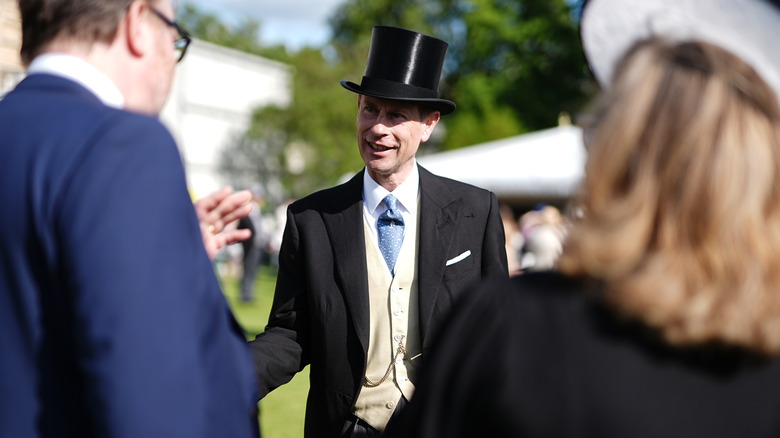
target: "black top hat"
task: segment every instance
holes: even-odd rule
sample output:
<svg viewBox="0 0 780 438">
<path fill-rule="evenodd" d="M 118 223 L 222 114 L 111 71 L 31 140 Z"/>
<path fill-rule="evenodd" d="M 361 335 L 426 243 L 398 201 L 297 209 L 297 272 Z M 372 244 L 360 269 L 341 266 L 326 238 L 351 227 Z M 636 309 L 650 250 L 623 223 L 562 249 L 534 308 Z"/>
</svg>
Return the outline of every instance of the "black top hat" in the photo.
<svg viewBox="0 0 780 438">
<path fill-rule="evenodd" d="M 401 28 L 382 26 L 374 26 L 366 69 L 360 85 L 347 81 L 340 82 L 344 88 L 359 94 L 382 98 L 415 102 L 423 106 L 437 110 L 443 115 L 451 113 L 455 110 L 455 104 L 448 100 L 438 98 L 438 85 L 444 59 L 448 44 L 437 38 Z"/>
</svg>

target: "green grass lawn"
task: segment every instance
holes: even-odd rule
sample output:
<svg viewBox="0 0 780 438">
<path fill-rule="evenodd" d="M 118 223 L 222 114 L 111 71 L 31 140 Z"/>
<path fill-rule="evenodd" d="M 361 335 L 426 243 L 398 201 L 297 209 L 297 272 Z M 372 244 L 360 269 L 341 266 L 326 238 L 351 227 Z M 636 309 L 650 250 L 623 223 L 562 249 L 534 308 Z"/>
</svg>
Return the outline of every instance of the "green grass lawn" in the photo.
<svg viewBox="0 0 780 438">
<path fill-rule="evenodd" d="M 264 438 L 299 438 L 303 436 L 303 423 L 307 392 L 309 387 L 309 371 L 308 367 L 293 378 L 291 382 L 278 388 L 263 399 L 260 403 L 260 427 Z M 238 285 L 238 279 L 227 275 L 222 277 L 223 289 L 237 319 L 247 334 L 247 339 L 253 339 L 257 333 L 262 332 L 266 324 L 273 298 L 276 276 L 275 270 L 262 265 L 255 283 L 255 293 L 253 301 L 244 304 L 239 298 Z"/>
</svg>

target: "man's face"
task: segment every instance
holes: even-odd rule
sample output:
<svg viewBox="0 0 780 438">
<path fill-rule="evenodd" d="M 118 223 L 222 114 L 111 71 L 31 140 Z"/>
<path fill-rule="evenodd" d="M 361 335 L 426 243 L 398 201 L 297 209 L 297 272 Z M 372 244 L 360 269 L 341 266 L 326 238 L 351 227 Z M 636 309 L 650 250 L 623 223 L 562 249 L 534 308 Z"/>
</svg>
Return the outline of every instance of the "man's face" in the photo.
<svg viewBox="0 0 780 438">
<path fill-rule="evenodd" d="M 439 111 L 432 111 L 422 120 L 419 106 L 413 103 L 360 95 L 358 101 L 357 132 L 359 151 L 369 173 L 374 180 L 389 190 L 403 182 L 413 169 L 415 155 L 421 142 L 427 141 L 440 117 Z M 392 187 L 386 187 L 385 182 L 389 183 Z"/>
<path fill-rule="evenodd" d="M 149 69 L 151 82 L 150 86 L 153 91 L 151 103 L 153 113 L 158 114 L 164 106 L 170 92 L 177 62 L 174 52 L 174 42 L 178 36 L 178 32 L 150 10 L 147 16 L 150 26 L 154 27 L 156 43 L 149 60 Z M 169 1 L 159 1 L 151 4 L 154 9 L 171 21 L 175 20 L 173 9 Z"/>
</svg>

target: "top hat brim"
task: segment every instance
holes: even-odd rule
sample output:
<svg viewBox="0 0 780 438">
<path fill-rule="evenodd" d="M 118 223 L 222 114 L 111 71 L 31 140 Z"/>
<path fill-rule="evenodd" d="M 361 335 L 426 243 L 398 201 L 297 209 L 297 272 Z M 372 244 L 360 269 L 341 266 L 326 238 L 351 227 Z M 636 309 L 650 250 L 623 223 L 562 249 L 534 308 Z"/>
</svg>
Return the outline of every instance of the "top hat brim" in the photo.
<svg viewBox="0 0 780 438">
<path fill-rule="evenodd" d="M 616 67 L 625 54 L 637 43 L 650 38 L 659 37 L 674 41 L 701 41 L 713 44 L 729 51 L 751 65 L 780 97 L 780 58 L 777 51 L 777 30 L 780 26 L 780 1 L 776 0 L 587 0 L 583 8 L 580 24 L 582 44 L 589 67 L 598 81 L 603 85 L 610 85 Z"/>
<path fill-rule="evenodd" d="M 445 99 L 437 98 L 423 98 L 404 95 L 404 93 L 392 92 L 386 90 L 372 89 L 362 86 L 350 81 L 342 80 L 340 83 L 342 87 L 355 93 L 368 96 L 414 103 L 423 107 L 439 111 L 443 116 L 454 112 L 456 106 L 454 102 Z M 399 87 L 404 87 L 404 84 L 399 84 Z"/>
</svg>

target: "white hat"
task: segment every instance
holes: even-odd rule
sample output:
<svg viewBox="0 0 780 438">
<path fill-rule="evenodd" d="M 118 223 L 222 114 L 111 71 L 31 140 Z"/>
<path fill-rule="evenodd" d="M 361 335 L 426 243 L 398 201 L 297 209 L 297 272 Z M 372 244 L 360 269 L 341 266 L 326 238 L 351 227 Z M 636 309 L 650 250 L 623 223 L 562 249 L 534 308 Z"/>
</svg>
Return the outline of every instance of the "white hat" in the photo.
<svg viewBox="0 0 780 438">
<path fill-rule="evenodd" d="M 655 36 L 681 42 L 697 40 L 714 44 L 735 54 L 754 68 L 757 72 L 775 91 L 780 99 L 780 0 L 588 0 L 584 5 L 580 24 L 582 44 L 591 70 L 602 86 L 610 83 L 617 64 L 628 50 L 641 41 Z"/>
</svg>

